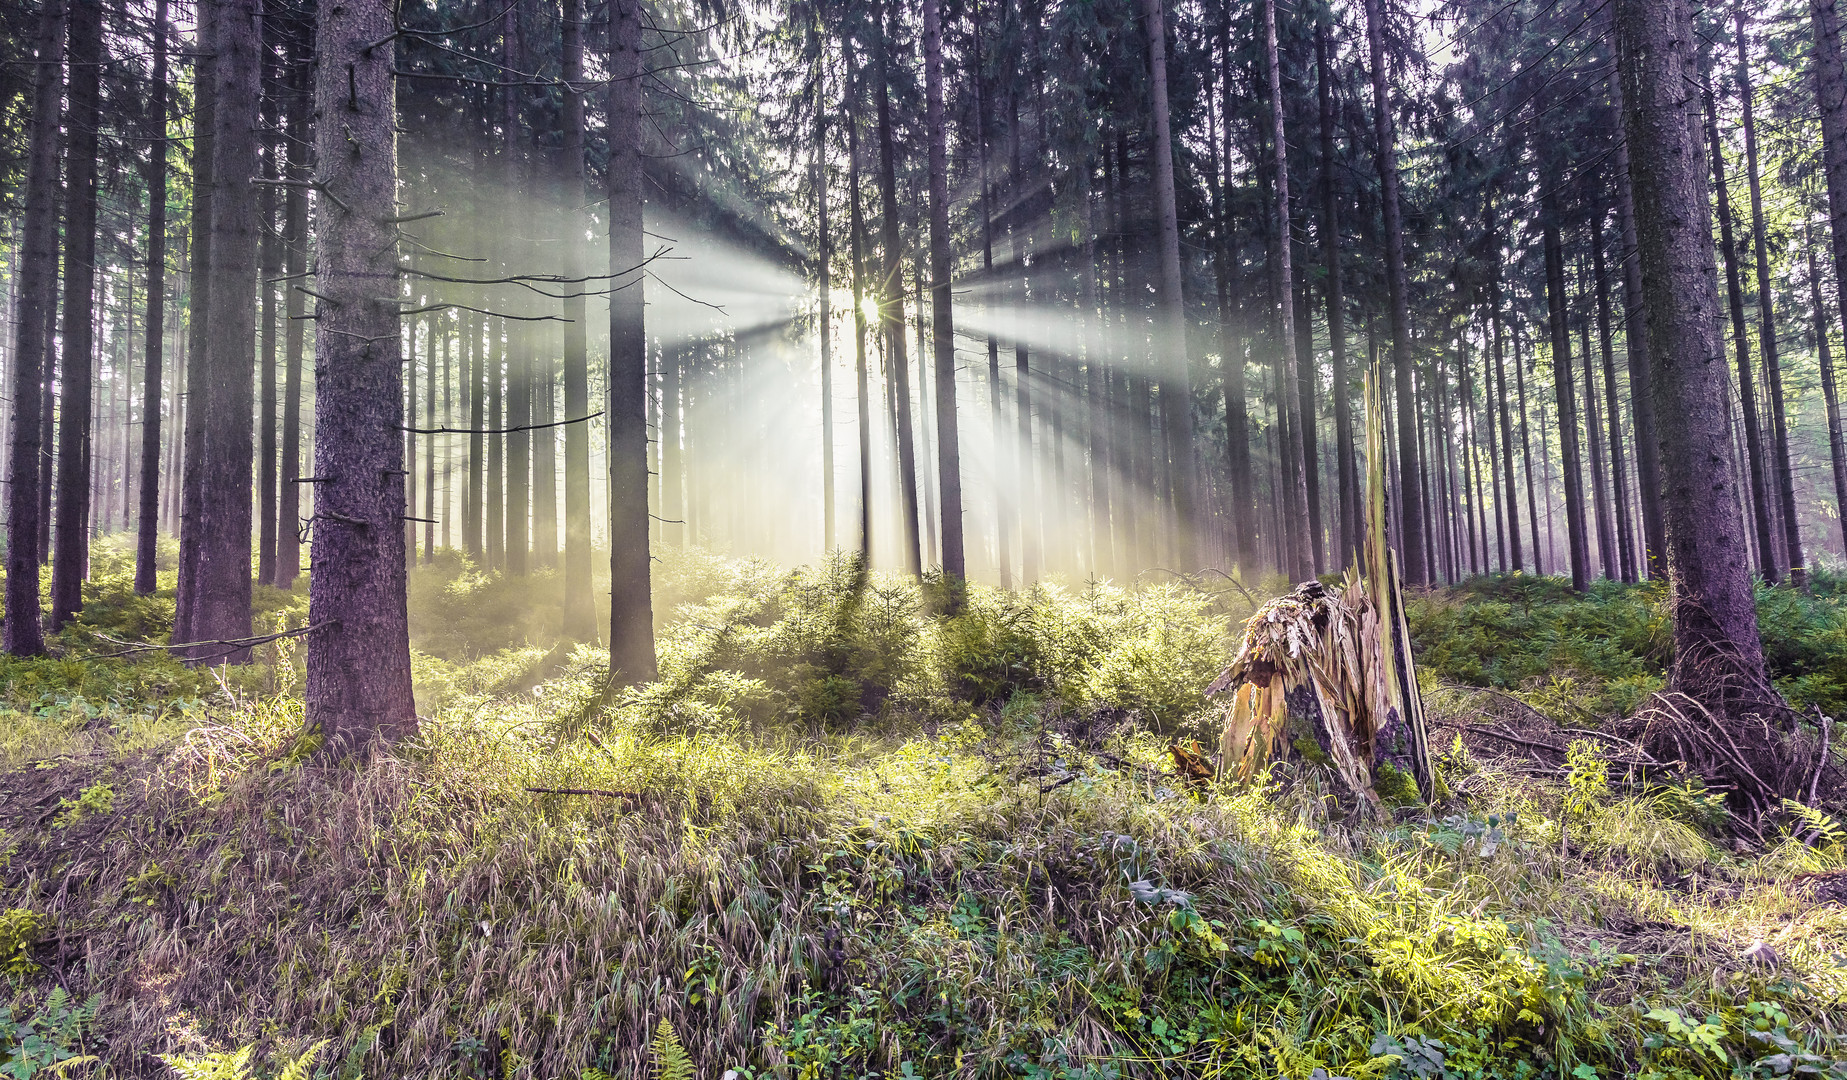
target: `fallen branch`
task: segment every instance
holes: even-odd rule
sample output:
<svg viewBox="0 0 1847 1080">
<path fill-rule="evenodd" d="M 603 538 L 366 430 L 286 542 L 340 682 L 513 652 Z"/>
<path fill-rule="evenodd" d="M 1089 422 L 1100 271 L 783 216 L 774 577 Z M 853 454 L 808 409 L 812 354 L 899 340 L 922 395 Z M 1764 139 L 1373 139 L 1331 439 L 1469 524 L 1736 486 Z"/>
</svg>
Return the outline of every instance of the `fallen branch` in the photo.
<svg viewBox="0 0 1847 1080">
<path fill-rule="evenodd" d="M 328 620 L 320 623 L 271 634 L 238 639 L 218 639 L 170 644 L 134 643 L 114 638 L 97 632 L 96 637 L 111 643 L 128 647 L 120 651 L 93 655 L 92 659 L 115 658 L 147 651 L 185 650 L 205 646 L 224 646 L 228 648 L 224 655 L 257 645 L 288 638 L 303 636 L 325 627 L 337 624 L 337 620 Z"/>
</svg>

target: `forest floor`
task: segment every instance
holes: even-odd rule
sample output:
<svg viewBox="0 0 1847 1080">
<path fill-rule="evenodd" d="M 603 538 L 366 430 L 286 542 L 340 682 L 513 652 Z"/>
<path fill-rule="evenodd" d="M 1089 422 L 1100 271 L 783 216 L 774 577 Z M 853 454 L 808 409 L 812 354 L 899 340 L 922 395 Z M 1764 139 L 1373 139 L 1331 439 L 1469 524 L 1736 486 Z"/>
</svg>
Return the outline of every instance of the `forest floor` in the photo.
<svg viewBox="0 0 1847 1080">
<path fill-rule="evenodd" d="M 1071 584 L 1013 594 L 975 587 L 967 615 L 932 616 L 929 585 L 857 577 L 844 561 L 796 571 L 697 553 L 667 556 L 657 585 L 662 681 L 608 700 L 596 650 L 551 642 L 557 579 L 503 582 L 450 559 L 412 575 L 421 736 L 360 765 L 326 761 L 300 733 L 298 643 L 277 641 L 251 667 L 190 672 L 158 653 L 103 657 L 166 632 L 172 596 L 132 597 L 120 549 L 103 547 L 83 622 L 62 634 L 59 659 L 0 662 L 1 1075 L 206 1077 L 801 1077 L 1611 1077 L 1847 1076 L 1847 828 L 1822 813 L 1748 829 L 1693 780 L 1623 769 L 1602 732 L 1658 686 L 1669 642 L 1656 588 L 1609 584 L 1578 598 L 1554 580 L 1502 575 L 1417 597 L 1411 620 L 1441 760 L 1441 804 L 1405 800 L 1383 821 L 1341 804 L 1306 739 L 1257 784 L 1190 786 L 1174 770 L 1175 740 L 1214 741 L 1217 721 L 1203 690 L 1227 660 L 1250 598 L 1220 583 Z M 1764 589 L 1759 602 L 1778 683 L 1794 701 L 1847 716 L 1847 581 L 1821 574 L 1809 596 Z M 304 596 L 260 589 L 265 627 L 302 622 Z"/>
</svg>

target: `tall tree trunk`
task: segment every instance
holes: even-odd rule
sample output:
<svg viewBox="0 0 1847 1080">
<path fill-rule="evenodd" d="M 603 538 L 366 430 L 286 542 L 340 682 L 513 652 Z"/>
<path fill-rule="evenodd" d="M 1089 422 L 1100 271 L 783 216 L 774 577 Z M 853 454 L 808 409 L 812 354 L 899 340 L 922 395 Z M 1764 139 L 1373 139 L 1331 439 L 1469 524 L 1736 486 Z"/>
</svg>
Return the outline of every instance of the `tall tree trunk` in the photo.
<svg viewBox="0 0 1847 1080">
<path fill-rule="evenodd" d="M 1762 433 L 1751 369 L 1742 291 L 1723 154 L 1716 117 L 1716 102 L 1709 86 L 1705 91 L 1706 137 L 1710 153 L 1711 173 L 1716 194 L 1727 289 L 1749 471 L 1749 506 L 1762 575 L 1771 583 L 1781 582 L 1782 572 L 1772 537 L 1772 523 Z"/>
<path fill-rule="evenodd" d="M 258 168 L 258 123 L 261 6 L 258 0 L 213 0 L 204 19 L 219 24 L 210 68 L 212 107 L 209 283 L 203 327 L 202 378 L 192 382 L 192 408 L 200 414 L 198 455 L 188 454 L 185 483 L 197 491 L 194 517 L 182 521 L 182 564 L 192 564 L 194 575 L 178 604 L 189 613 L 187 639 L 206 641 L 238 639 L 251 635 L 251 575 L 254 373 L 258 220 L 254 188 L 249 181 Z M 208 645 L 188 651 L 189 660 L 222 659 L 232 663 L 246 662 L 247 648 L 225 654 L 222 646 Z"/>
<path fill-rule="evenodd" d="M 1342 277 L 1339 254 L 1340 222 L 1334 183 L 1335 155 L 1328 24 L 1324 19 L 1316 22 L 1317 83 L 1321 163 L 1321 235 L 1323 260 L 1327 277 L 1325 295 L 1331 354 L 1336 451 L 1339 564 L 1355 558 L 1359 547 L 1359 491 L 1346 351 Z"/>
<path fill-rule="evenodd" d="M 877 115 L 880 139 L 880 181 L 882 205 L 882 249 L 881 325 L 888 355 L 888 371 L 895 407 L 902 549 L 906 573 L 920 577 L 922 569 L 916 463 L 908 359 L 904 331 L 905 313 L 895 156 L 895 139 L 890 106 L 890 75 L 887 39 L 883 35 L 878 46 Z"/>
<path fill-rule="evenodd" d="M 165 276 L 167 213 L 166 141 L 168 113 L 168 0 L 156 0 L 152 44 L 152 67 L 146 132 L 150 142 L 148 163 L 142 178 L 149 194 L 147 272 L 140 474 L 138 480 L 135 592 L 143 596 L 155 592 L 159 512 L 161 425 L 165 322 Z"/>
<path fill-rule="evenodd" d="M 1549 188 L 1541 211 L 1553 372 L 1561 450 L 1570 570 L 1574 590 L 1584 593 L 1589 583 L 1589 559 L 1582 471 L 1569 330 L 1567 322 L 1562 243 L 1558 224 L 1559 212 L 1555 193 Z"/>
<path fill-rule="evenodd" d="M 14 416 L 9 457 L 5 616 L 5 651 L 14 656 L 37 656 L 44 652 L 39 586 L 41 442 L 44 436 L 41 413 L 43 380 L 51 348 L 50 321 L 55 304 L 55 274 L 42 272 L 20 276 L 11 375 Z M 66 10 L 63 0 L 44 0 L 38 20 L 21 258 L 22 265 L 48 269 L 56 264 L 60 104 L 64 81 L 63 42 Z"/>
<path fill-rule="evenodd" d="M 1642 513 L 1643 535 L 1642 563 L 1650 579 L 1665 577 L 1665 537 L 1660 488 L 1660 470 L 1651 368 L 1634 211 L 1627 137 L 1625 133 L 1616 144 L 1613 162 L 1624 284 L 1624 329 L 1630 385 L 1630 401 L 1636 451 L 1637 487 Z M 1609 81 L 1613 103 L 1619 115 L 1624 112 L 1623 81 L 1613 74 Z"/>
<path fill-rule="evenodd" d="M 1615 0 L 1614 11 L 1641 266 L 1659 440 L 1675 652 L 1668 685 L 1724 716 L 1740 703 L 1774 696 L 1767 682 L 1727 436 L 1722 350 L 1718 330 L 1710 214 L 1699 134 L 1687 107 L 1695 37 L 1684 0 Z"/>
<path fill-rule="evenodd" d="M 1149 43 L 1150 103 L 1153 120 L 1152 152 L 1155 208 L 1159 233 L 1160 267 L 1155 330 L 1164 452 L 1172 477 L 1172 510 L 1175 561 L 1178 569 L 1189 570 L 1197 566 L 1197 488 L 1193 449 L 1193 424 L 1186 328 L 1170 118 L 1163 0 L 1142 0 Z"/>
<path fill-rule="evenodd" d="M 91 2 L 72 5 L 68 24 L 69 82 L 67 90 L 66 215 L 64 234 L 64 302 L 62 336 L 64 368 L 58 436 L 56 526 L 54 540 L 51 628 L 60 629 L 82 609 L 82 583 L 87 574 L 91 482 L 97 209 L 98 133 L 101 124 L 102 6 Z"/>
<path fill-rule="evenodd" d="M 281 418 L 280 479 L 277 513 L 279 521 L 276 585 L 292 589 L 300 570 L 301 514 L 303 496 L 312 497 L 311 487 L 301 482 L 301 422 L 304 374 L 305 314 L 306 294 L 297 286 L 306 270 L 309 235 L 306 192 L 298 185 L 311 174 L 312 142 L 307 129 L 312 102 L 312 26 L 300 25 L 292 36 L 284 116 L 288 177 L 297 183 L 284 191 L 284 272 L 288 280 L 285 306 L 284 351 L 284 386 Z"/>
<path fill-rule="evenodd" d="M 564 438 L 565 503 L 564 520 L 564 597 L 563 628 L 566 639 L 591 642 L 597 635 L 592 579 L 590 464 L 590 428 L 587 421 L 566 424 Z M 575 209 L 586 201 L 583 36 L 585 13 L 583 0 L 564 0 L 562 32 L 563 66 L 563 176 L 565 221 L 572 227 L 565 245 L 568 277 L 583 278 L 588 271 L 578 234 L 582 215 Z M 590 414 L 588 372 L 586 283 L 570 285 L 563 306 L 563 390 L 565 419 L 575 421 Z M 683 516 L 664 507 L 661 517 L 675 518 Z"/>
<path fill-rule="evenodd" d="M 924 0 L 925 71 L 929 141 L 930 234 L 930 279 L 938 467 L 941 508 L 942 570 L 948 584 L 946 603 L 951 611 L 961 608 L 962 583 L 966 576 L 956 388 L 956 366 L 951 287 L 951 241 L 948 212 L 947 144 L 943 102 L 940 0 Z"/>
<path fill-rule="evenodd" d="M 1541 543 L 1540 522 L 1537 509 L 1537 489 L 1535 482 L 1525 382 L 1526 363 L 1520 347 L 1522 339 L 1516 324 L 1514 365 L 1516 394 L 1520 423 L 1520 435 L 1530 535 L 1535 573 L 1541 575 L 1545 574 Z"/>
<path fill-rule="evenodd" d="M 1798 589 L 1806 588 L 1806 573 L 1796 503 L 1774 309 L 1774 285 L 1770 274 L 1767 230 L 1760 187 L 1752 86 L 1747 57 L 1748 34 L 1743 4 L 1735 8 L 1736 42 L 1738 57 L 1736 77 L 1741 103 L 1746 156 L 1746 174 L 1751 205 L 1760 332 L 1759 339 L 1765 372 L 1771 425 L 1773 484 L 1780 505 L 1784 534 L 1784 551 L 1792 585 Z"/>
<path fill-rule="evenodd" d="M 316 156 L 334 185 L 316 212 L 316 288 L 323 297 L 316 322 L 315 499 L 306 693 L 306 723 L 324 734 L 335 752 L 359 750 L 375 739 L 395 739 L 416 733 L 417 721 L 412 696 L 402 518 L 406 512 L 399 312 L 395 301 L 396 261 L 397 174 L 392 50 L 371 45 L 391 35 L 394 14 L 382 4 L 327 4 L 319 9 L 316 93 Z"/>
<path fill-rule="evenodd" d="M 487 530 L 485 436 L 483 432 L 486 425 L 486 384 L 490 353 L 485 340 L 485 332 L 490 325 L 487 319 L 465 312 L 460 316 L 465 344 L 463 356 L 463 375 L 469 431 L 465 512 L 466 550 L 478 567 L 485 569 L 492 565 L 486 540 Z"/>
<path fill-rule="evenodd" d="M 855 374 L 858 447 L 858 538 L 859 570 L 862 575 L 870 568 L 872 549 L 872 517 L 871 400 L 865 299 L 870 293 L 866 276 L 865 234 L 859 164 L 857 101 L 857 72 L 850 68 L 848 102 L 850 250 L 853 274 L 853 317 L 855 336 Z"/>
<path fill-rule="evenodd" d="M 273 586 L 277 579 L 277 441 L 278 435 L 276 290 L 278 283 L 288 289 L 294 282 L 277 283 L 281 264 L 280 242 L 276 229 L 276 187 L 267 184 L 258 191 L 260 228 L 259 247 L 259 327 L 257 413 L 258 560 L 257 582 Z M 283 73 L 273 59 L 284 42 L 279 31 L 279 17 L 266 17 L 263 30 L 263 56 L 259 71 L 268 89 L 261 106 L 263 178 L 281 179 L 280 100 L 284 95 Z"/>
<path fill-rule="evenodd" d="M 1619 576 L 1612 505 L 1604 455 L 1604 430 L 1597 390 L 1596 370 L 1590 340 L 1590 324 L 1592 316 L 1582 260 L 1578 263 L 1579 349 L 1583 364 L 1584 384 L 1584 431 L 1589 452 L 1592 505 L 1595 511 L 1599 561 L 1606 579 L 1617 580 Z"/>
<path fill-rule="evenodd" d="M 814 96 L 813 177 L 817 216 L 818 322 L 822 419 L 823 550 L 830 555 L 836 550 L 837 497 L 836 493 L 832 345 L 831 252 L 827 196 L 828 191 L 827 142 L 826 54 L 817 30 L 811 33 L 811 46 L 817 53 Z M 663 517 L 675 516 L 663 510 Z"/>
<path fill-rule="evenodd" d="M 1836 500 L 1836 516 L 1842 531 L 1843 550 L 1847 550 L 1847 439 L 1843 435 L 1842 413 L 1837 375 L 1829 346 L 1829 320 L 1823 303 L 1820 280 L 1813 241 L 1805 226 L 1805 241 L 1812 308 L 1822 387 L 1826 412 L 1833 483 Z"/>
<path fill-rule="evenodd" d="M 506 478 L 504 565 L 509 574 L 524 576 L 529 571 L 531 508 L 531 455 L 533 431 L 511 429 L 503 436 Z M 511 318 L 504 320 L 506 347 L 506 418 L 500 426 L 509 429 L 525 428 L 532 420 L 533 323 Z M 526 173 L 518 147 L 521 122 L 517 85 L 502 88 L 502 178 L 506 192 L 522 191 Z M 521 70 L 519 4 L 502 9 L 502 64 L 510 71 Z M 504 223 L 508 232 L 502 241 L 507 276 L 526 272 L 515 261 L 529 252 L 532 246 L 512 239 L 527 227 L 510 209 Z M 644 499 L 643 522 L 647 521 Z"/>
<path fill-rule="evenodd" d="M 1839 284 L 1847 281 L 1847 72 L 1843 68 L 1840 19 L 1836 0 L 1811 0 L 1816 88 L 1821 131 L 1832 261 L 1840 313 L 1847 318 L 1847 289 Z M 1835 469 L 1838 516 L 1847 542 L 1847 482 L 1844 478 L 1838 407 L 1830 409 L 1830 439 Z M 1820 307 L 1819 287 L 1811 270 L 1818 326 L 1826 326 Z"/>
<path fill-rule="evenodd" d="M 1619 400 L 1615 376 L 1612 337 L 1610 293 L 1605 256 L 1602 223 L 1599 219 L 1591 226 L 1598 327 L 1602 360 L 1604 392 L 1610 457 L 1616 500 L 1617 528 L 1622 580 L 1632 582 L 1637 581 L 1639 572 L 1629 495 L 1628 469 L 1625 456 Z"/>
<path fill-rule="evenodd" d="M 486 429 L 497 433 L 486 435 L 485 543 L 488 567 L 501 572 L 507 571 L 506 544 L 507 535 L 506 462 L 507 439 L 497 430 L 507 426 L 505 399 L 509 356 L 507 320 L 500 318 L 484 319 L 486 339 L 482 354 L 485 366 Z"/>
<path fill-rule="evenodd" d="M 642 238 L 644 193 L 641 160 L 641 39 L 640 0 L 612 0 L 608 124 L 611 153 L 608 173 L 610 269 L 612 285 L 607 416 L 612 590 L 610 652 L 613 685 L 633 685 L 654 680 L 656 667 L 651 605 L 646 418 L 647 401 Z"/>
<path fill-rule="evenodd" d="M 995 504 L 996 562 L 1000 588 L 1013 588 L 1011 557 L 1014 508 L 1005 481 L 1008 459 L 998 342 L 992 331 L 993 317 L 989 316 L 990 329 L 986 337 L 992 454 L 994 459 L 991 469 Z M 985 81 L 981 74 L 982 54 L 981 23 L 978 10 L 974 13 L 974 50 L 975 138 L 981 189 L 980 201 L 983 277 L 991 294 L 993 287 L 993 186 L 989 173 L 987 134 L 987 115 L 984 99 Z"/>
<path fill-rule="evenodd" d="M 1417 484 L 1407 480 L 1419 472 L 1413 415 L 1409 306 L 1394 127 L 1383 38 L 1384 31 L 1380 0 L 1364 0 L 1372 83 L 1377 170 L 1380 176 L 1392 342 L 1398 428 L 1398 453 L 1402 475 L 1408 479 L 1400 485 L 1402 559 L 1412 584 L 1425 584 L 1425 536 L 1423 530 L 1423 510 Z"/>
</svg>

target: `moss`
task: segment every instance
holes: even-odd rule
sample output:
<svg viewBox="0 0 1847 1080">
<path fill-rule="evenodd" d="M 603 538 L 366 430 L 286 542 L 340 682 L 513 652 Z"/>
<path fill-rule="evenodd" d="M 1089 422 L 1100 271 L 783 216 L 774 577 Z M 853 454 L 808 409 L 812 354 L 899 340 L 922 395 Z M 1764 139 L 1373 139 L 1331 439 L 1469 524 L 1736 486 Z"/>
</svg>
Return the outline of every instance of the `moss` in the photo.
<svg viewBox="0 0 1847 1080">
<path fill-rule="evenodd" d="M 1397 768 L 1388 761 L 1381 760 L 1374 768 L 1373 788 L 1389 806 L 1410 806 L 1421 805 L 1422 799 L 1413 775 Z"/>
</svg>

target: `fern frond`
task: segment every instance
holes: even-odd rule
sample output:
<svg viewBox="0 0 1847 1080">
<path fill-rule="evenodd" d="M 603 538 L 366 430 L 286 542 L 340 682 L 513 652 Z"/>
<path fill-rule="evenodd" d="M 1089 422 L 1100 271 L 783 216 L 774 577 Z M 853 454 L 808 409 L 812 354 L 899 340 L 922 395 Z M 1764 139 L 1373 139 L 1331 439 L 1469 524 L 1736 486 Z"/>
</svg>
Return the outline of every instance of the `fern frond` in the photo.
<svg viewBox="0 0 1847 1080">
<path fill-rule="evenodd" d="M 313 1074 L 311 1070 L 315 1061 L 330 1041 L 325 1039 L 312 1045 L 300 1056 L 284 1064 L 277 1076 L 277 1080 L 312 1080 Z"/>
<path fill-rule="evenodd" d="M 1814 831 L 1820 841 L 1820 846 L 1835 846 L 1847 843 L 1847 830 L 1831 816 L 1794 800 L 1783 799 L 1783 807 L 1804 826 L 1804 831 Z"/>
<path fill-rule="evenodd" d="M 654 1080 L 694 1080 L 693 1064 L 670 1021 L 664 1018 L 660 1022 L 650 1047 L 655 1069 Z"/>
</svg>

